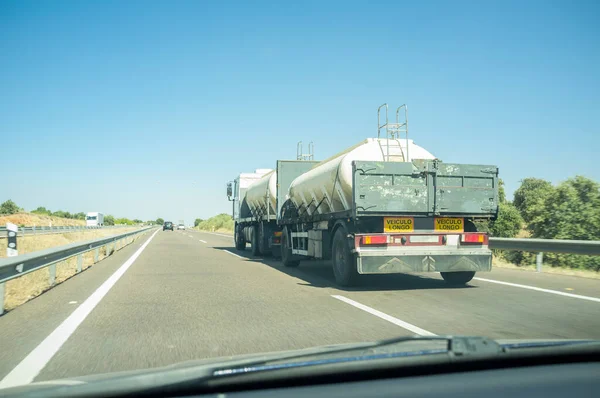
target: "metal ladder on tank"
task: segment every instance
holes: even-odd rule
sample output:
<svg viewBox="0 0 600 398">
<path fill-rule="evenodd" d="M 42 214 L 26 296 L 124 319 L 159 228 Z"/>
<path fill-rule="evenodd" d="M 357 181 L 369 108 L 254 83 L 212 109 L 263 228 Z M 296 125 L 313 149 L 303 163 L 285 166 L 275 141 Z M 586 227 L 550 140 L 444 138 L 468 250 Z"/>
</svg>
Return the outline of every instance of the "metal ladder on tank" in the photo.
<svg viewBox="0 0 600 398">
<path fill-rule="evenodd" d="M 406 162 L 410 160 L 409 155 L 408 126 L 407 107 L 405 103 L 396 109 L 396 123 L 389 123 L 388 114 L 388 104 L 386 103 L 379 107 L 377 111 L 378 121 L 378 141 L 385 161 L 401 161 Z M 401 136 L 404 132 L 406 143 L 406 155 L 404 152 L 399 140 Z M 385 123 L 381 125 L 381 109 L 385 107 Z M 385 144 L 382 144 L 381 133 L 383 128 L 385 131 L 386 137 Z M 403 109 L 404 119 L 400 121 L 400 114 Z"/>
<path fill-rule="evenodd" d="M 301 140 L 297 144 L 297 160 L 301 160 L 310 161 L 314 160 L 314 145 L 312 141 L 308 144 L 308 154 L 304 154 L 303 151 L 303 145 Z"/>
</svg>

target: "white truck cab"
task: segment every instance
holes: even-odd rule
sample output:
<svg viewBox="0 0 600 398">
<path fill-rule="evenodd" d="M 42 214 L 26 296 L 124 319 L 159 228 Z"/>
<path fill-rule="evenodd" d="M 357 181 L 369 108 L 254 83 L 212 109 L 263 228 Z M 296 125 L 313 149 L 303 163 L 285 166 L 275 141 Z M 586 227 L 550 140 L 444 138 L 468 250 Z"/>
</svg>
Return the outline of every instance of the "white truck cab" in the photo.
<svg viewBox="0 0 600 398">
<path fill-rule="evenodd" d="M 103 226 L 104 224 L 104 217 L 103 213 L 95 212 L 88 212 L 86 215 L 86 226 Z"/>
</svg>

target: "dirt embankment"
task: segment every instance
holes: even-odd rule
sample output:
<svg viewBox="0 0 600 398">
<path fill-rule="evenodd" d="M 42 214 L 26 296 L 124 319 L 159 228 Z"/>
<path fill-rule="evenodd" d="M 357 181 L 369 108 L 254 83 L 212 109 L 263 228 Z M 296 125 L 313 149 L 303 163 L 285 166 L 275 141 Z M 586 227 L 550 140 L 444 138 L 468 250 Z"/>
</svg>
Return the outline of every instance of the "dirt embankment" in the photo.
<svg viewBox="0 0 600 398">
<path fill-rule="evenodd" d="M 83 220 L 70 219 L 44 215 L 40 215 L 31 213 L 19 213 L 10 215 L 0 216 L 0 225 L 4 226 L 8 221 L 19 226 L 45 226 L 81 226 L 85 225 L 85 221 Z"/>
</svg>

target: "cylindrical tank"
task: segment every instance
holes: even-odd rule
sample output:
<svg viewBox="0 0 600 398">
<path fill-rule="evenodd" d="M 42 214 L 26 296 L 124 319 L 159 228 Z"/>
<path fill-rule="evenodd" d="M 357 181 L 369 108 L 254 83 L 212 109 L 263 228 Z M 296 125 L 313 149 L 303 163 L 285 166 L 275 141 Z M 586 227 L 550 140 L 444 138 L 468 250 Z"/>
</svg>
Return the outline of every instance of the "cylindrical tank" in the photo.
<svg viewBox="0 0 600 398">
<path fill-rule="evenodd" d="M 394 161 L 405 162 L 405 157 L 407 140 L 403 139 L 388 139 L 369 138 L 364 141 L 332 157 L 321 162 L 311 169 L 294 180 L 290 185 L 288 196 L 297 208 L 308 208 L 308 213 L 327 213 L 350 210 L 352 205 L 352 161 L 358 160 L 363 161 L 387 161 Z M 409 149 L 408 154 L 409 160 L 420 159 L 435 159 L 433 155 L 423 148 L 415 144 L 412 140 L 408 140 Z"/>
<path fill-rule="evenodd" d="M 253 216 L 276 215 L 275 208 L 276 210 L 276 184 L 277 178 L 275 169 L 263 176 L 258 180 L 250 185 L 247 190 L 245 199 L 251 211 Z M 267 210 L 267 206 L 271 207 Z"/>
</svg>

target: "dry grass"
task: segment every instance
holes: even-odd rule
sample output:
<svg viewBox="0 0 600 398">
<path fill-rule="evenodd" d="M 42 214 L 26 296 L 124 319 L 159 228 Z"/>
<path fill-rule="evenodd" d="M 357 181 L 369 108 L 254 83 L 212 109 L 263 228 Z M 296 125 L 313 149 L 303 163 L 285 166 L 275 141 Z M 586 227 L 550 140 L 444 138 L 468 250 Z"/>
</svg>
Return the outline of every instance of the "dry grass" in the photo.
<svg viewBox="0 0 600 398">
<path fill-rule="evenodd" d="M 563 275 L 574 276 L 595 279 L 600 279 L 600 273 L 592 271 L 567 268 L 552 267 L 547 265 L 543 265 L 542 271 L 543 273 Z M 493 266 L 500 268 L 516 269 L 527 272 L 536 272 L 536 264 L 528 265 L 518 266 L 514 264 L 507 262 L 503 259 L 495 256 L 493 258 Z"/>
<path fill-rule="evenodd" d="M 31 226 L 78 226 L 85 225 L 85 221 L 81 220 L 69 219 L 30 213 L 18 213 L 13 215 L 0 216 L 0 225 L 4 225 L 8 222 L 18 225 Z"/>
<path fill-rule="evenodd" d="M 38 296 L 52 287 L 49 283 L 49 267 L 47 267 L 7 282 L 5 286 L 5 309 L 10 310 Z M 127 228 L 111 229 L 93 230 L 75 233 L 25 236 L 21 237 L 18 242 L 19 254 L 23 254 L 48 248 L 60 246 L 79 241 L 92 239 L 123 233 L 136 228 Z M 56 284 L 63 282 L 76 274 L 77 258 L 75 257 L 56 264 Z M 94 265 L 94 250 L 83 255 L 82 269 L 84 270 Z M 0 257 L 6 254 L 6 240 L 0 240 Z M 106 257 L 105 247 L 99 249 L 99 261 Z"/>
</svg>

